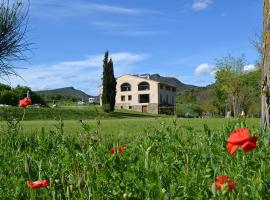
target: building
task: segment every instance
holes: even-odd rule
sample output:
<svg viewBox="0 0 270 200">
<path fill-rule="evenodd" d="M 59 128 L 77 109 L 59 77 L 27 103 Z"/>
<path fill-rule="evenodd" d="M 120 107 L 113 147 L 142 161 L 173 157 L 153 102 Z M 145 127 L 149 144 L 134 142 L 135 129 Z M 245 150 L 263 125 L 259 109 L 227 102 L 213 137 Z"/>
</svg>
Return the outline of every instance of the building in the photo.
<svg viewBox="0 0 270 200">
<path fill-rule="evenodd" d="M 89 99 L 89 103 L 94 103 L 95 102 L 95 98 L 94 97 L 90 97 Z"/>
<path fill-rule="evenodd" d="M 147 112 L 156 114 L 160 113 L 161 109 L 165 107 L 168 108 L 174 109 L 176 97 L 176 87 L 168 83 L 159 81 L 160 80 L 155 80 L 151 79 L 149 73 L 144 75 L 124 75 L 117 78 L 116 95 L 116 100 L 115 109 L 126 109 L 141 112 Z M 101 99 L 102 91 L 102 87 L 100 87 L 100 106 L 102 103 Z"/>
</svg>

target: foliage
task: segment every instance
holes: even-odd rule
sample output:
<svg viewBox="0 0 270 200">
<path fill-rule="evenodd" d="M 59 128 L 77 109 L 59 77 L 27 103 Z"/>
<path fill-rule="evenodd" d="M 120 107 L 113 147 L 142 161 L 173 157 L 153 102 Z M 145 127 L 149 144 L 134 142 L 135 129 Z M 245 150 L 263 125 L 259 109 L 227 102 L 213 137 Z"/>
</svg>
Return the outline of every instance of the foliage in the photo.
<svg viewBox="0 0 270 200">
<path fill-rule="evenodd" d="M 14 65 L 13 67 L 11 63 L 12 62 L 20 60 L 25 60 L 24 52 L 29 50 L 30 42 L 26 39 L 27 25 L 27 10 L 25 11 L 22 5 L 21 1 L 16 1 L 11 6 L 10 1 L 6 0 L 1 0 L 0 5 L 0 76 L 18 75 L 14 69 Z"/>
<path fill-rule="evenodd" d="M 73 103 L 77 102 L 77 98 L 68 96 L 64 96 L 59 94 L 42 94 L 40 95 L 45 102 L 50 103 L 54 103 L 61 104 L 61 105 L 65 102 L 71 104 L 75 104 Z"/>
<path fill-rule="evenodd" d="M 201 111 L 200 107 L 196 104 L 177 104 L 176 111 L 177 116 L 182 117 L 197 117 L 201 116 Z"/>
<path fill-rule="evenodd" d="M 242 56 L 237 58 L 230 56 L 232 55 L 228 55 L 224 57 L 216 60 L 216 65 L 217 69 L 216 76 L 216 83 L 217 87 L 225 97 L 227 101 L 232 107 L 234 116 L 237 117 L 240 113 L 240 94 L 242 90 L 242 88 L 244 84 L 243 80 L 244 70 L 244 66 L 246 65 L 246 61 L 244 56 Z"/>
<path fill-rule="evenodd" d="M 269 139 L 263 135 L 259 139 L 259 148 L 251 152 L 245 154 L 240 150 L 233 159 L 225 149 L 226 139 L 232 130 L 239 127 L 243 123 L 229 123 L 220 131 L 211 129 L 206 125 L 199 131 L 195 130 L 189 126 L 184 126 L 175 121 L 172 126 L 162 122 L 152 133 L 147 130 L 135 138 L 128 140 L 118 139 L 109 135 L 102 136 L 99 131 L 99 122 L 92 126 L 82 123 L 80 134 L 76 135 L 66 135 L 63 131 L 64 122 L 50 130 L 43 129 L 38 133 L 31 133 L 23 134 L 19 132 L 15 140 L 11 139 L 7 130 L 2 130 L 0 144 L 0 172 L 1 176 L 0 183 L 0 198 L 29 199 L 97 199 L 101 198 L 108 199 L 233 199 L 269 199 L 270 195 L 270 178 L 269 161 L 270 157 L 269 150 Z M 219 192 L 209 185 L 220 175 L 229 175 L 237 184 L 235 190 L 229 192 L 225 190 Z M 33 191 L 26 187 L 26 180 L 49 180 L 49 187 Z M 110 155 L 111 148 L 117 149 L 124 145 L 128 148 L 121 154 Z"/>
<path fill-rule="evenodd" d="M 212 85 L 205 87 L 195 88 L 189 91 L 184 92 L 177 95 L 176 108 L 177 106 L 177 114 L 183 117 L 187 116 L 185 114 L 189 113 L 190 116 L 198 117 L 199 116 L 213 116 L 215 115 L 219 112 L 214 104 L 214 100 L 213 87 Z"/>
<path fill-rule="evenodd" d="M 113 63 L 112 59 L 109 60 L 109 53 L 110 52 L 106 51 L 104 56 L 103 65 L 103 76 L 102 80 L 103 82 L 102 87 L 103 85 L 102 92 L 102 102 L 103 108 L 105 112 L 110 112 L 114 111 L 115 102 L 116 90 L 116 80 L 114 76 Z"/>
<path fill-rule="evenodd" d="M 252 116 L 252 115 L 258 117 L 260 116 L 260 112 L 261 98 L 260 100 L 261 94 L 261 90 L 260 86 L 261 80 L 261 70 L 259 69 L 245 73 L 245 75 L 243 77 L 243 85 L 241 93 L 241 102 L 242 102 L 241 106 L 244 111 L 249 115 Z"/>
<path fill-rule="evenodd" d="M 40 104 L 45 106 L 46 104 L 46 103 L 42 98 L 41 96 L 34 92 L 28 87 L 26 87 L 18 85 L 17 87 L 13 88 L 12 88 L 9 86 L 2 84 L 0 84 L 0 104 L 4 104 L 8 105 L 17 106 L 20 99 L 22 99 L 27 96 L 27 91 L 31 92 L 30 93 L 31 99 L 34 105 L 35 104 Z"/>
<path fill-rule="evenodd" d="M 118 111 L 110 113 L 105 112 L 98 106 L 92 105 L 88 105 L 86 106 L 72 106 L 51 108 L 47 107 L 33 108 L 29 108 L 25 110 L 26 114 L 24 120 L 54 120 L 56 116 L 57 116 L 61 115 L 64 120 L 79 120 L 94 119 L 98 117 L 105 118 L 132 118 L 155 117 L 158 115 L 154 115 L 134 112 L 128 111 Z M 0 107 L 0 119 L 2 116 L 2 114 L 6 112 L 11 113 L 17 113 L 21 115 L 24 113 L 24 109 L 17 107 Z"/>
<path fill-rule="evenodd" d="M 195 88 L 189 91 L 184 92 L 177 95 L 177 100 L 178 114 L 180 108 L 186 109 L 187 105 L 183 107 L 183 105 L 178 104 L 194 104 L 200 107 L 201 115 L 199 112 L 198 115 L 207 116 L 225 116 L 227 111 L 233 110 L 232 101 L 232 96 L 230 95 L 228 87 L 232 87 L 233 82 L 234 81 L 230 82 L 233 77 L 238 75 L 232 75 L 234 72 L 229 67 L 224 65 L 225 67 L 221 69 L 217 72 L 217 78 L 216 82 L 210 85 L 203 87 Z M 233 84 L 237 84 L 236 81 L 241 82 L 241 84 L 236 88 L 238 92 L 238 111 L 244 111 L 246 115 L 260 117 L 260 82 L 261 70 L 258 65 L 254 70 L 248 71 L 244 71 L 240 70 L 239 76 Z M 231 66 L 232 61 L 228 62 Z M 181 116 L 185 116 L 182 113 Z"/>
</svg>

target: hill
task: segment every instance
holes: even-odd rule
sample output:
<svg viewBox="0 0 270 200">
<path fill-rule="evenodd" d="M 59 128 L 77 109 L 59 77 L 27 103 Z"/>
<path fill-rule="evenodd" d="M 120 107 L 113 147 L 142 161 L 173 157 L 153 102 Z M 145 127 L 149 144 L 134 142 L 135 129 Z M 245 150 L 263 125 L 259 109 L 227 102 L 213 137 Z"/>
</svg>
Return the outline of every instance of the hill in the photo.
<svg viewBox="0 0 270 200">
<path fill-rule="evenodd" d="M 54 95 L 60 95 L 66 97 L 70 97 L 74 98 L 78 100 L 88 100 L 90 98 L 97 98 L 94 96 L 89 95 L 84 92 L 80 90 L 78 90 L 73 87 L 66 87 L 64 88 L 55 89 L 51 90 L 35 91 L 37 93 L 41 95 L 47 95 L 45 96 Z"/>
<path fill-rule="evenodd" d="M 173 85 L 177 87 L 177 92 L 180 93 L 191 90 L 191 89 L 196 88 L 197 88 L 197 86 L 185 84 L 178 80 L 177 78 L 173 77 L 167 77 L 161 76 L 158 74 L 151 74 L 149 77 L 150 79 L 158 81 L 165 83 L 167 83 L 171 85 Z"/>
</svg>

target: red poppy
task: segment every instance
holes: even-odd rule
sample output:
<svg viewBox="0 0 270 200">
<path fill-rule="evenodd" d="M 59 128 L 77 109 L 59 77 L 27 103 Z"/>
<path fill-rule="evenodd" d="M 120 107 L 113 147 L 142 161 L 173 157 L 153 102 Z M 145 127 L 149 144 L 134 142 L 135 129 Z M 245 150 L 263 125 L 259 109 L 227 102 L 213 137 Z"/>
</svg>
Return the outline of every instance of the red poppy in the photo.
<svg viewBox="0 0 270 200">
<path fill-rule="evenodd" d="M 111 154 L 115 154 L 115 149 L 113 147 L 110 152 Z"/>
<path fill-rule="evenodd" d="M 126 150 L 126 146 L 121 146 L 118 151 L 118 154 L 124 153 L 122 152 Z M 112 148 L 110 152 L 111 154 L 115 154 L 116 153 L 114 148 Z"/>
<path fill-rule="evenodd" d="M 25 98 L 19 101 L 19 107 L 24 108 L 29 105 L 32 105 L 32 100 L 30 98 L 26 97 Z"/>
<path fill-rule="evenodd" d="M 228 142 L 235 145 L 241 145 L 248 141 L 250 138 L 250 133 L 248 129 L 246 128 L 240 128 L 235 130 L 231 133 L 231 134 L 227 140 L 227 142 Z"/>
<path fill-rule="evenodd" d="M 227 141 L 228 142 L 226 146 L 227 149 L 230 153 L 233 156 L 237 150 L 240 145 L 241 145 L 244 152 L 247 152 L 252 150 L 257 147 L 256 143 L 258 138 L 258 136 L 253 136 L 251 139 L 250 132 L 247 128 L 239 128 L 232 132 Z"/>
<path fill-rule="evenodd" d="M 37 180 L 39 181 L 31 182 L 32 181 L 27 181 L 27 186 L 32 190 L 38 189 L 44 187 L 48 186 L 49 184 L 50 183 L 46 180 Z"/>
<path fill-rule="evenodd" d="M 121 146 L 119 149 L 118 153 L 120 154 L 124 151 L 126 150 L 126 146 Z"/>
<path fill-rule="evenodd" d="M 230 176 L 217 176 L 216 178 L 216 182 L 211 184 L 215 184 L 217 189 L 217 190 L 221 190 L 222 189 L 222 185 L 226 184 L 228 186 L 229 190 L 233 190 L 236 186 L 236 183 L 233 182 Z"/>
<path fill-rule="evenodd" d="M 252 150 L 256 148 L 258 146 L 256 144 L 257 140 L 257 136 L 252 137 L 248 142 L 247 142 L 242 145 L 242 148 L 244 152 L 247 152 Z"/>
<path fill-rule="evenodd" d="M 226 146 L 227 150 L 229 151 L 232 156 L 234 155 L 237 150 L 239 146 L 238 145 L 234 145 L 230 143 L 229 142 Z"/>
</svg>

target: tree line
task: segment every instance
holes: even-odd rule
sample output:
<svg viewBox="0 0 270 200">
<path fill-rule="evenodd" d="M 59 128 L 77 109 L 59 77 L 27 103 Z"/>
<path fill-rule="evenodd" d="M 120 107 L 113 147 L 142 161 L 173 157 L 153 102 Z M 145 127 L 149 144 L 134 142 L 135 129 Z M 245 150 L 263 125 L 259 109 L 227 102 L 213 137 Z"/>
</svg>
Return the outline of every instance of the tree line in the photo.
<svg viewBox="0 0 270 200">
<path fill-rule="evenodd" d="M 19 85 L 14 88 L 11 87 L 7 85 L 3 84 L 0 83 L 0 104 L 16 106 L 18 106 L 18 104 L 19 100 L 24 98 L 25 97 L 26 97 L 28 90 L 33 104 L 40 104 L 44 106 L 48 105 L 46 103 L 41 96 L 34 92 L 28 87 L 22 86 Z"/>
<path fill-rule="evenodd" d="M 213 116 L 225 116 L 227 112 L 231 112 L 232 116 L 238 117 L 243 111 L 246 115 L 260 117 L 260 100 L 261 96 L 260 87 L 261 67 L 260 62 L 257 63 L 254 69 L 246 70 L 247 62 L 244 56 L 235 57 L 228 55 L 220 59 L 216 59 L 216 64 L 215 83 L 203 88 L 196 88 L 178 95 L 177 107 L 178 113 L 183 116 L 188 112 L 192 116 L 196 117 L 204 115 Z"/>
</svg>

